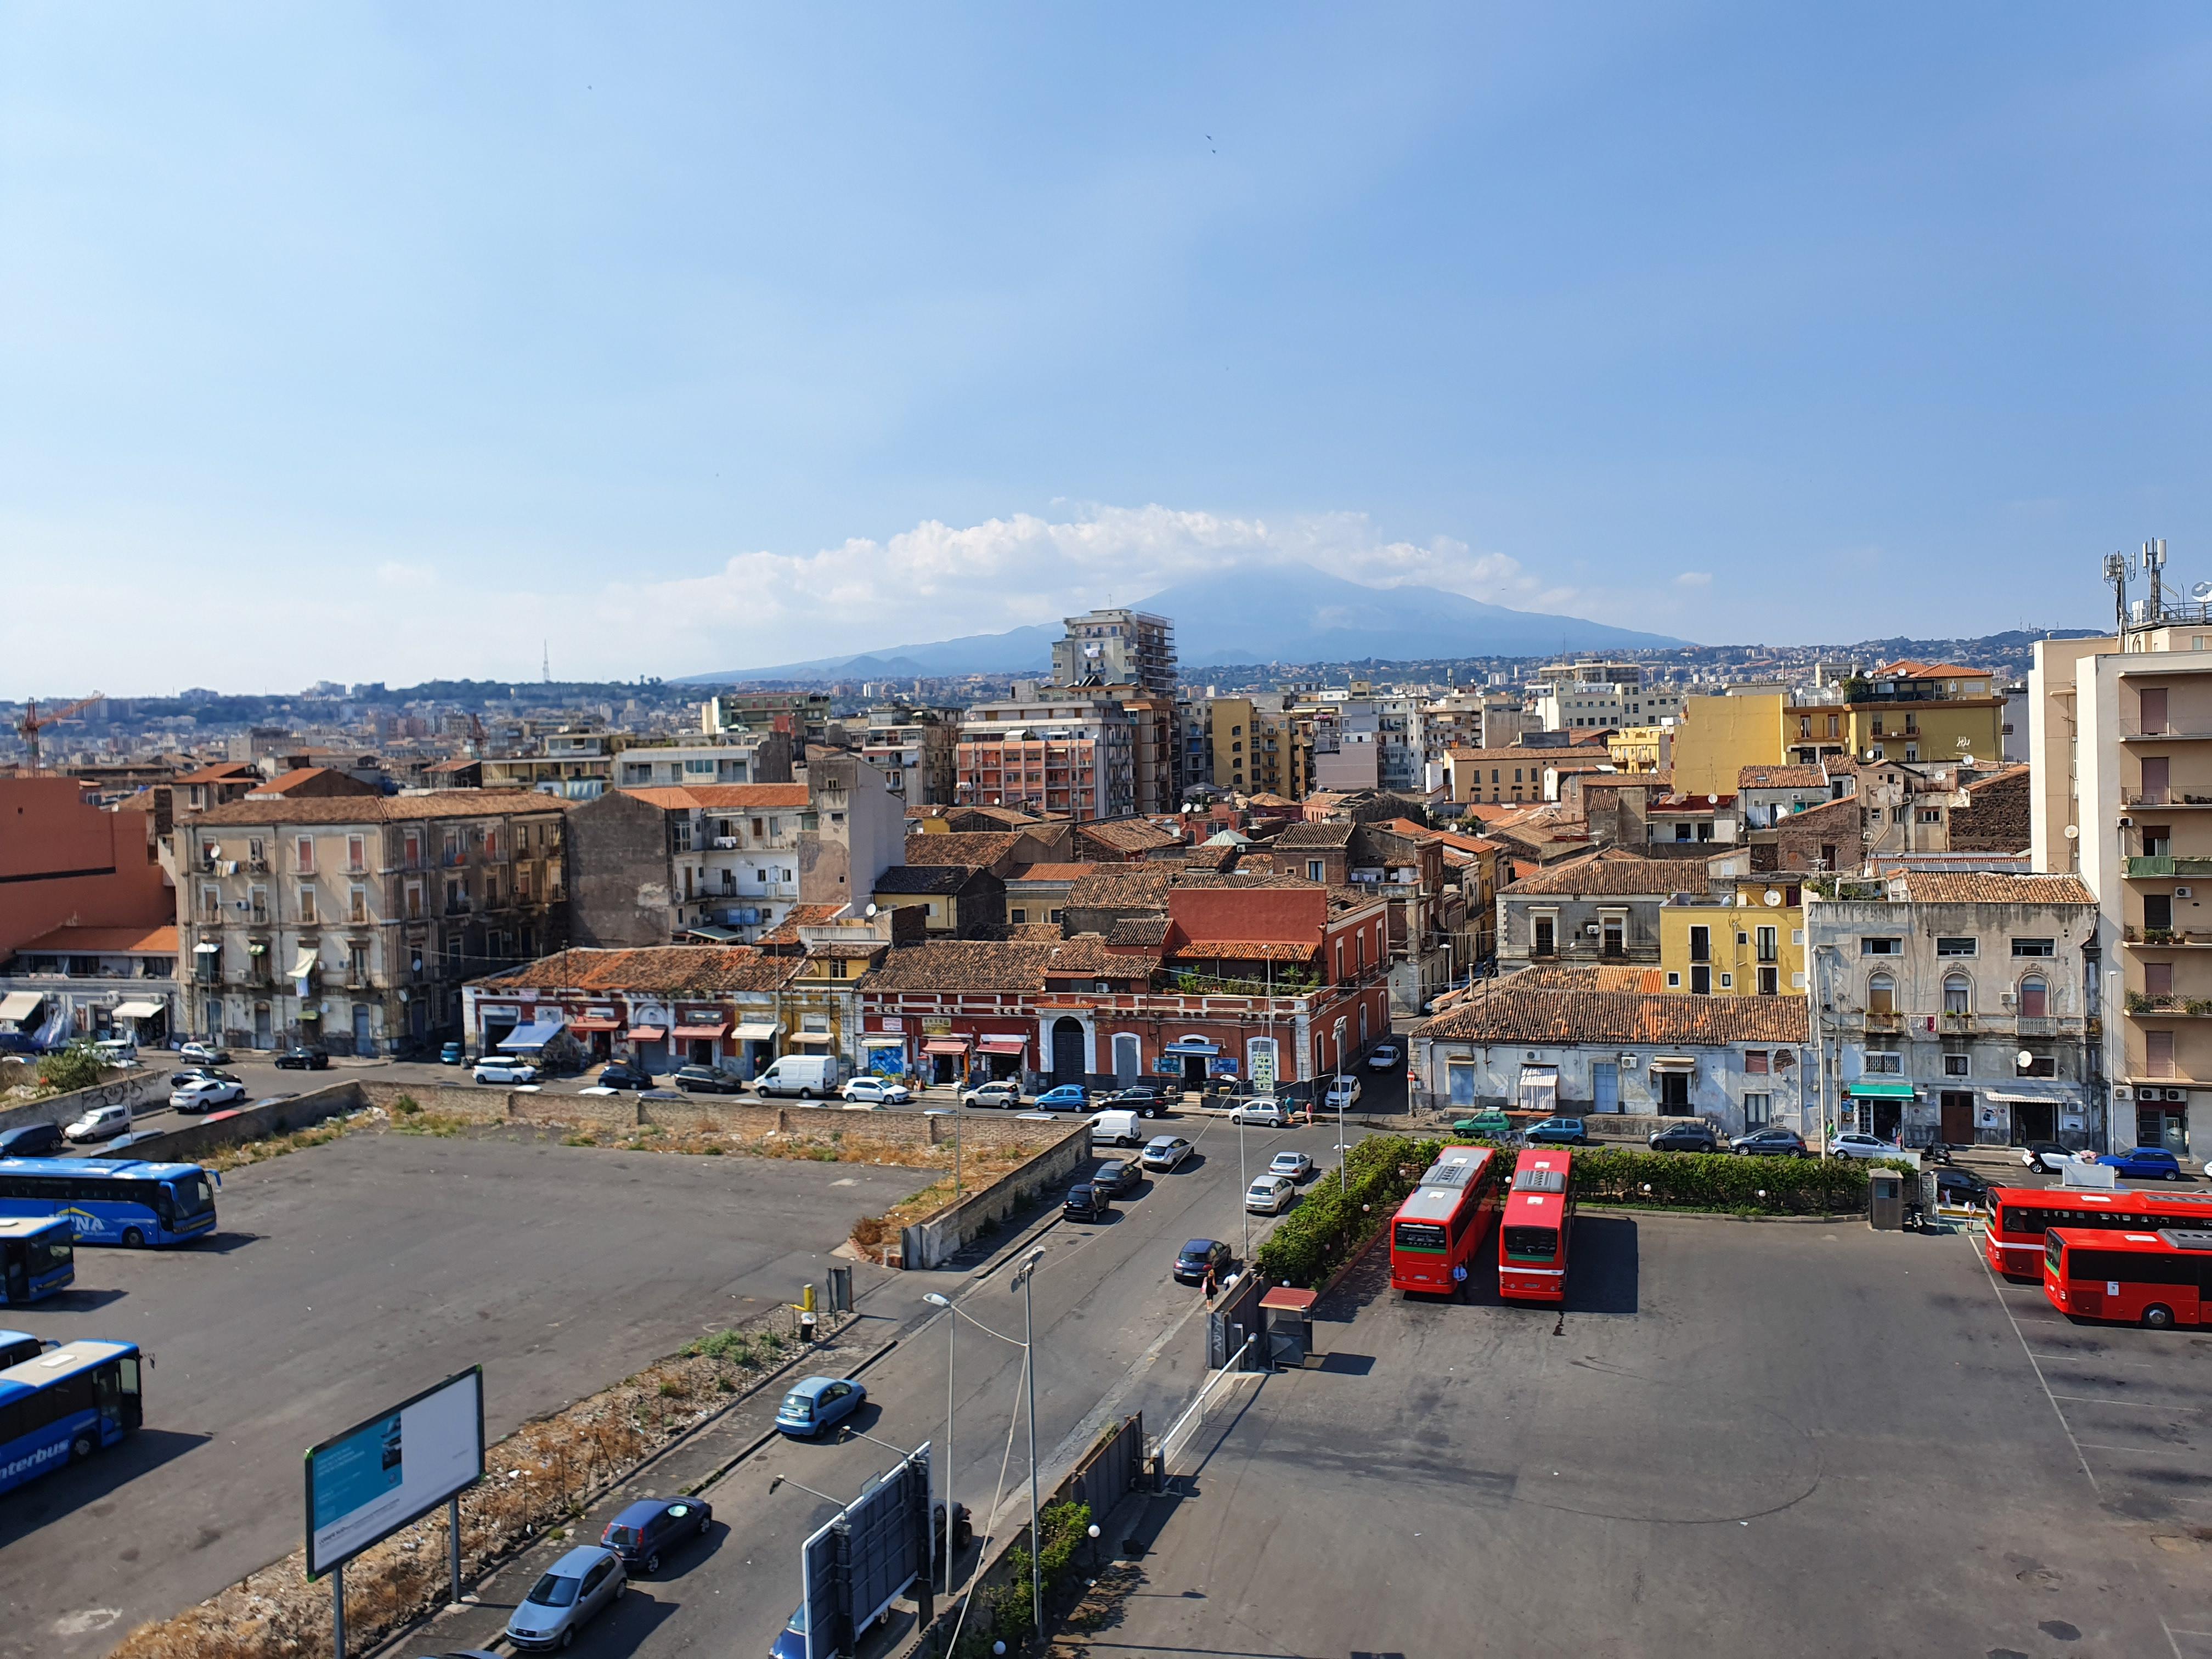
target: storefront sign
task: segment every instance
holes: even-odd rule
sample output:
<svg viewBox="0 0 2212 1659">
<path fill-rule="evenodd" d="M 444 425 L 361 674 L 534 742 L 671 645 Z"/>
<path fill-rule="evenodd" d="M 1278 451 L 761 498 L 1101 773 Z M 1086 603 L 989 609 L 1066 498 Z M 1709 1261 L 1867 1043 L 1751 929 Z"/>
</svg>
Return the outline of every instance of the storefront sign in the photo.
<svg viewBox="0 0 2212 1659">
<path fill-rule="evenodd" d="M 933 1016 L 922 1018 L 921 1024 L 924 1035 L 949 1035 L 952 1030 L 952 1022 L 950 1017 Z"/>
<path fill-rule="evenodd" d="M 1232 1056 L 1218 1055 L 1212 1058 L 1209 1064 L 1211 1074 L 1217 1077 L 1234 1078 L 1239 1073 L 1239 1061 Z"/>
<path fill-rule="evenodd" d="M 896 1032 L 902 1031 L 904 1028 L 902 1017 L 884 1017 L 880 1020 L 881 1029 L 887 1032 Z"/>
</svg>

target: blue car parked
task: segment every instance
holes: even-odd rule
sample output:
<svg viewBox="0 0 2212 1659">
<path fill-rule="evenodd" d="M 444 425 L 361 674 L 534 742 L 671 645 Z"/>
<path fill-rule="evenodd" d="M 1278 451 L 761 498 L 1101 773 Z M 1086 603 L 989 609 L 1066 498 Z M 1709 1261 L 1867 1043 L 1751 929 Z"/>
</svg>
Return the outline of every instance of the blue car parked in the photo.
<svg viewBox="0 0 2212 1659">
<path fill-rule="evenodd" d="M 806 1609 L 802 1604 L 793 1614 L 770 1650 L 769 1659 L 808 1659 Z"/>
<path fill-rule="evenodd" d="M 2139 1146 L 2128 1151 L 2101 1155 L 2096 1161 L 2100 1164 L 2113 1168 L 2122 1178 L 2179 1181 L 2184 1177 L 2177 1156 L 2160 1147 Z"/>
<path fill-rule="evenodd" d="M 856 1380 L 812 1376 L 798 1382 L 786 1396 L 776 1415 L 775 1426 L 788 1437 L 813 1438 L 856 1412 L 866 1401 L 866 1387 Z"/>
<path fill-rule="evenodd" d="M 600 1543 L 620 1556 L 626 1571 L 651 1574 L 659 1571 L 662 1554 L 686 1538 L 707 1534 L 712 1525 L 711 1504 L 694 1498 L 676 1500 L 645 1499 L 630 1504 L 605 1528 Z"/>
<path fill-rule="evenodd" d="M 1089 1103 L 1088 1087 L 1085 1085 L 1072 1084 L 1057 1086 L 1039 1096 L 1035 1103 L 1036 1109 L 1047 1111 L 1058 1110 L 1080 1111 L 1087 1109 Z"/>
</svg>

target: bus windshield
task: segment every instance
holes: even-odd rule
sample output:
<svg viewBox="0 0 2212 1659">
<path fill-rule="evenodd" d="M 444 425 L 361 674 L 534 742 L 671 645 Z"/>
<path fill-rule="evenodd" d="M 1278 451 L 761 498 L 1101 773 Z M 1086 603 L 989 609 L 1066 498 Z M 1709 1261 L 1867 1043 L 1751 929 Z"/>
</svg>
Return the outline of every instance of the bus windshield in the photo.
<svg viewBox="0 0 2212 1659">
<path fill-rule="evenodd" d="M 1446 1231 L 1442 1225 L 1419 1222 L 1401 1221 L 1395 1224 L 1395 1242 L 1398 1248 L 1442 1252 L 1447 1246 Z"/>
<path fill-rule="evenodd" d="M 177 1177 L 166 1183 L 167 1191 L 173 1195 L 177 1212 L 181 1217 L 191 1217 L 203 1212 L 212 1207 L 213 1195 L 210 1183 L 204 1172 Z"/>
<path fill-rule="evenodd" d="M 2045 1252 L 2046 1263 L 2052 1274 L 2063 1278 L 2061 1269 L 2063 1245 L 2054 1231 L 2047 1236 Z"/>
<path fill-rule="evenodd" d="M 1503 1231 L 1503 1247 L 1507 1256 L 1515 1260 L 1543 1261 L 1553 1260 L 1557 1253 L 1558 1232 L 1552 1227 L 1507 1226 Z"/>
</svg>

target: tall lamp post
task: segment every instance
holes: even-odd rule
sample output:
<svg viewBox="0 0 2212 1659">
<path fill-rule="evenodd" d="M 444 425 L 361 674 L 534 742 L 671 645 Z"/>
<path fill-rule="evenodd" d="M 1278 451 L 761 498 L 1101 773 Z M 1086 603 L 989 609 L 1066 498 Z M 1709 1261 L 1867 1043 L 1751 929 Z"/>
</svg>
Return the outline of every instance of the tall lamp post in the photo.
<svg viewBox="0 0 2212 1659">
<path fill-rule="evenodd" d="M 1240 1189 L 1249 1195 L 1250 1186 L 1246 1163 L 1245 1121 L 1242 1109 L 1234 1114 L 1239 1145 Z M 1249 1205 L 1243 1205 L 1243 1251 L 1241 1260 L 1249 1264 L 1251 1257 Z"/>
<path fill-rule="evenodd" d="M 1032 1607 L 1034 1629 L 1042 1634 L 1041 1553 L 1042 1541 L 1039 1517 L 1035 1404 L 1035 1359 L 1031 1283 L 1036 1268 L 1046 1252 L 1042 1245 L 1032 1249 L 1017 1268 L 1009 1288 L 1022 1291 L 1024 1305 L 1024 1371 L 1027 1383 L 1030 1504 L 1031 1516 Z"/>
<path fill-rule="evenodd" d="M 954 1341 L 957 1322 L 951 1300 L 939 1292 L 925 1292 L 924 1301 L 942 1310 L 948 1315 L 947 1413 L 945 1459 L 940 1489 L 945 1503 L 945 1572 L 944 1592 L 949 1601 L 951 1595 L 954 1504 L 952 1492 L 953 1467 L 954 1372 Z"/>
</svg>

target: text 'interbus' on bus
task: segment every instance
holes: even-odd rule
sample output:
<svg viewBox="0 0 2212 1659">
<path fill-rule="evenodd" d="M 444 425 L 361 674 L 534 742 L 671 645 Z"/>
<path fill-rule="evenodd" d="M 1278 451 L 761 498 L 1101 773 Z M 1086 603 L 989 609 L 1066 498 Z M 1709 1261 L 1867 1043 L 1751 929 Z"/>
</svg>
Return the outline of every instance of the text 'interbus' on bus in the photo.
<svg viewBox="0 0 2212 1659">
<path fill-rule="evenodd" d="M 1984 1256 L 1992 1270 L 2018 1280 L 2038 1279 L 2047 1233 L 2053 1229 L 2110 1229 L 2154 1231 L 2163 1226 L 2212 1227 L 2212 1193 L 2151 1192 L 2124 1188 L 2099 1190 L 2062 1188 L 2000 1186 L 1992 1188 L 1985 1197 L 1990 1214 L 1984 1241 Z"/>
<path fill-rule="evenodd" d="M 74 1231 L 66 1218 L 57 1217 L 0 1217 L 0 1305 L 23 1305 L 57 1292 L 69 1285 L 74 1279 Z"/>
<path fill-rule="evenodd" d="M 1564 1299 L 1574 1198 L 1571 1190 L 1571 1152 L 1565 1147 L 1545 1146 L 1521 1151 L 1504 1203 L 1499 1233 L 1499 1294 L 1508 1298 L 1558 1302 Z"/>
<path fill-rule="evenodd" d="M 2053 1306 L 2071 1317 L 2096 1319 L 2165 1328 L 2177 1324 L 2194 1328 L 2212 1321 L 2212 1231 L 2167 1228 L 2153 1231 L 2056 1228 L 2048 1232 L 2043 1261 L 2044 1289 Z"/>
<path fill-rule="evenodd" d="M 1392 1224 L 1390 1256 L 1391 1287 L 1407 1292 L 1450 1293 L 1459 1287 L 1486 1237 L 1497 1205 L 1497 1153 L 1487 1148 L 1447 1146 L 1401 1205 Z"/>
<path fill-rule="evenodd" d="M 80 1340 L 0 1371 L 0 1492 L 92 1454 L 139 1428 L 143 1418 L 139 1351 L 133 1344 Z"/>
<path fill-rule="evenodd" d="M 212 1232 L 216 1224 L 214 1192 L 220 1179 L 195 1164 L 105 1159 L 0 1159 L 0 1217 L 63 1217 L 70 1221 L 77 1243 L 139 1246 L 177 1244 Z"/>
</svg>

